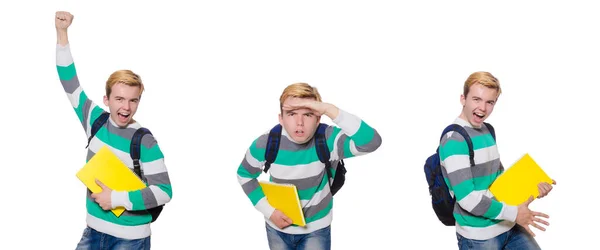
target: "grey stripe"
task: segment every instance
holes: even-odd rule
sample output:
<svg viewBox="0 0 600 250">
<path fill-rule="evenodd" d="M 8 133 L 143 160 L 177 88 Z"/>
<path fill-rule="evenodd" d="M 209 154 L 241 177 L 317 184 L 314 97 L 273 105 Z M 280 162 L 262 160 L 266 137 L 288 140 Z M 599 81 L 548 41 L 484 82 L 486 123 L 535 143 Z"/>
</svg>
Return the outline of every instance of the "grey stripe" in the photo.
<svg viewBox="0 0 600 250">
<path fill-rule="evenodd" d="M 77 74 L 70 80 L 61 80 L 61 83 L 65 92 L 69 94 L 72 94 L 80 85 Z"/>
<path fill-rule="evenodd" d="M 348 137 L 346 134 L 341 134 L 338 141 L 337 140 L 337 145 L 338 155 L 340 159 L 343 159 L 345 155 L 344 152 L 344 144 Z"/>
<path fill-rule="evenodd" d="M 292 152 L 302 151 L 307 149 L 314 148 L 315 142 L 314 137 L 309 141 L 303 144 L 298 144 L 292 141 L 287 137 L 282 135 L 280 143 L 280 150 L 284 150 Z"/>
<path fill-rule="evenodd" d="M 374 151 L 381 145 L 382 141 L 382 140 L 380 136 L 376 130 L 375 133 L 372 139 L 367 144 L 359 146 L 356 146 L 357 151 L 360 152 L 372 152 Z"/>
<path fill-rule="evenodd" d="M 244 158 L 241 164 L 244 169 L 250 174 L 253 175 L 262 171 L 260 168 L 253 167 L 247 160 L 245 155 Z"/>
<path fill-rule="evenodd" d="M 291 184 L 295 185 L 298 190 L 304 190 L 320 186 L 321 183 L 323 179 L 325 172 L 324 166 L 323 169 L 318 175 L 310 177 L 299 179 L 290 179 L 292 180 L 284 179 L 280 179 L 273 177 L 271 177 L 273 181 L 273 182 L 280 183 L 284 183 Z"/>
<path fill-rule="evenodd" d="M 467 133 L 471 138 L 487 134 L 491 134 L 487 128 L 486 126 L 482 126 L 482 128 L 478 129 L 470 127 L 464 126 L 463 127 L 467 132 Z M 455 132 L 448 132 L 452 134 L 450 138 L 446 138 L 446 136 L 444 136 L 441 142 L 442 147 L 444 145 L 450 140 L 461 142 L 465 141 L 465 140 L 459 133 Z"/>
<path fill-rule="evenodd" d="M 448 133 L 452 133 L 450 137 L 448 139 L 447 134 L 443 136 L 442 141 L 441 139 L 440 145 L 443 146 L 450 141 L 463 142 L 465 142 L 464 136 L 463 138 L 459 133 L 455 132 L 450 132 Z"/>
<path fill-rule="evenodd" d="M 143 137 L 141 141 L 141 145 L 149 149 L 156 145 L 157 143 L 157 142 L 154 136 L 149 134 Z"/>
<path fill-rule="evenodd" d="M 251 195 L 249 194 L 251 193 L 260 186 L 258 181 L 255 179 L 253 179 L 242 185 L 242 188 L 247 196 Z"/>
<path fill-rule="evenodd" d="M 485 196 L 482 196 L 482 198 L 480 202 L 475 206 L 471 212 L 473 214 L 477 216 L 483 216 L 489 209 L 491 205 L 491 199 Z"/>
<path fill-rule="evenodd" d="M 87 163 L 95 154 L 92 150 L 88 148 L 87 152 L 86 161 Z"/>
<path fill-rule="evenodd" d="M 458 203 L 456 203 L 453 212 L 459 214 L 463 216 L 483 216 L 487 211 L 491 205 L 491 203 L 492 199 L 485 196 L 483 196 L 481 201 L 475 206 L 472 212 L 469 212 L 461 207 Z M 496 200 L 495 197 L 494 200 Z"/>
<path fill-rule="evenodd" d="M 266 147 L 268 139 L 268 134 L 264 134 L 257 138 L 256 141 L 256 148 L 261 149 L 266 149 Z"/>
<path fill-rule="evenodd" d="M 332 197 L 330 192 L 328 192 L 325 198 L 315 205 L 303 208 L 303 211 L 305 218 L 309 218 L 315 215 L 326 208 L 332 200 Z"/>
<path fill-rule="evenodd" d="M 82 110 L 82 124 L 84 128 L 85 131 L 87 131 L 87 129 L 89 122 L 88 123 L 89 116 L 89 112 L 92 105 L 92 101 L 90 99 L 86 99 L 83 105 Z"/>
<path fill-rule="evenodd" d="M 141 189 L 141 192 L 144 203 L 144 205 L 146 208 L 150 208 L 158 206 L 158 204 L 154 194 L 150 188 L 143 188 L 145 189 Z"/>
<path fill-rule="evenodd" d="M 144 175 L 148 183 L 148 185 L 169 184 L 172 184 L 170 183 L 170 179 L 168 175 L 168 172 L 165 172 L 156 174 L 148 175 Z"/>
<path fill-rule="evenodd" d="M 468 134 L 472 137 L 478 136 L 486 134 L 491 134 L 485 125 L 482 125 L 482 127 L 478 129 L 470 127 L 464 127 Z"/>
<path fill-rule="evenodd" d="M 133 135 L 137 129 L 135 128 L 120 128 L 116 126 L 109 122 L 107 122 L 107 128 L 110 133 L 119 136 L 128 140 L 132 139 Z M 156 140 L 153 135 L 149 134 L 143 137 L 140 144 L 148 149 L 157 144 Z"/>
<path fill-rule="evenodd" d="M 493 174 L 498 172 L 500 165 L 500 159 L 496 159 L 485 163 L 475 165 L 477 166 L 461 169 L 453 172 L 449 174 L 450 183 L 453 185 L 456 185 L 464 181 L 479 177 L 486 176 Z"/>
</svg>

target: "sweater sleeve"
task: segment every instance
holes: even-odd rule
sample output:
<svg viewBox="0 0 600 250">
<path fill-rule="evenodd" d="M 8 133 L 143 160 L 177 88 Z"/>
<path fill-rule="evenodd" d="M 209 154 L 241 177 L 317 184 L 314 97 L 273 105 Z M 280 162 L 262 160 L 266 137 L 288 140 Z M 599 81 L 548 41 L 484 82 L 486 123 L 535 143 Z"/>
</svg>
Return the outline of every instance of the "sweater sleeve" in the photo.
<svg viewBox="0 0 600 250">
<path fill-rule="evenodd" d="M 90 135 L 91 126 L 90 125 L 104 110 L 91 101 L 87 96 L 80 85 L 75 66 L 71 53 L 69 44 L 63 46 L 56 44 L 56 66 L 59 78 L 63 88 L 75 112 L 87 135 Z"/>
<path fill-rule="evenodd" d="M 260 175 L 262 171 L 262 167 L 266 161 L 264 156 L 268 134 L 264 134 L 254 141 L 248 149 L 242 161 L 237 170 L 237 179 L 243 190 L 255 208 L 267 218 L 269 218 L 274 211 L 276 209 L 269 204 L 263 191 L 257 179 Z"/>
<path fill-rule="evenodd" d="M 375 151 L 381 145 L 382 140 L 378 132 L 358 117 L 340 109 L 340 113 L 333 122 L 338 126 L 330 126 L 326 132 L 327 143 L 330 150 L 332 151 L 331 160 L 337 160 L 367 154 Z"/>
</svg>

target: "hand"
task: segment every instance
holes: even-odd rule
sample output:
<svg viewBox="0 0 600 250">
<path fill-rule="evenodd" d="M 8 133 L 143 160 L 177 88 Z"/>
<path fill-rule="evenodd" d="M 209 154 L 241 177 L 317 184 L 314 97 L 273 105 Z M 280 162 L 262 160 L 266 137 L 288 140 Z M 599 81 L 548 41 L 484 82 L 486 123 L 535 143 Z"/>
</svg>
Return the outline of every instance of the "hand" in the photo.
<svg viewBox="0 0 600 250">
<path fill-rule="evenodd" d="M 281 229 L 291 225 L 293 221 L 279 210 L 276 209 L 272 214 L 269 219 L 277 226 Z"/>
<path fill-rule="evenodd" d="M 67 29 L 71 24 L 73 19 L 73 15 L 68 12 L 64 11 L 57 11 L 55 17 L 55 25 L 58 32 L 58 30 L 62 31 L 66 31 Z"/>
<path fill-rule="evenodd" d="M 538 184 L 538 188 L 539 194 L 537 198 L 541 198 L 547 195 L 552 189 L 553 188 L 552 185 L 549 184 L 545 182 L 542 182 Z M 555 185 L 556 185 L 556 181 L 554 180 L 552 180 L 552 184 Z"/>
<path fill-rule="evenodd" d="M 545 231 L 545 228 L 536 223 L 541 223 L 549 227 L 549 222 L 537 217 L 549 218 L 549 216 L 543 213 L 539 212 L 532 211 L 527 207 L 533 200 L 533 196 L 530 196 L 528 200 L 518 206 L 518 212 L 516 220 L 516 223 L 521 226 L 530 234 L 535 238 L 535 235 L 528 226 L 531 225 L 539 229 L 540 230 Z"/>
<path fill-rule="evenodd" d="M 316 116 L 321 116 L 324 114 L 331 118 L 332 120 L 336 118 L 339 113 L 339 109 L 333 105 L 328 103 L 320 102 L 312 99 L 300 98 L 293 97 L 288 99 L 283 103 L 282 109 L 287 111 L 305 108 L 312 110 Z"/>
<path fill-rule="evenodd" d="M 98 203 L 104 210 L 108 210 L 112 209 L 112 203 L 111 198 L 112 190 L 103 184 L 103 183 L 96 179 L 96 184 L 102 188 L 102 192 L 98 193 L 93 193 L 91 196 L 97 204 Z"/>
</svg>

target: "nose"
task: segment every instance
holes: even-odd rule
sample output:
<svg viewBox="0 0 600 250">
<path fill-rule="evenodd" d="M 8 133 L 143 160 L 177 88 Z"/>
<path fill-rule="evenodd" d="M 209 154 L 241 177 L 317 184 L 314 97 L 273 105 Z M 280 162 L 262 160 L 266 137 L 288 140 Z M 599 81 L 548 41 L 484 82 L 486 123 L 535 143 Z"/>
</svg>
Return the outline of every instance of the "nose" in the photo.
<svg viewBox="0 0 600 250">
<path fill-rule="evenodd" d="M 486 112 L 487 104 L 487 102 L 482 102 L 480 103 L 479 103 L 478 107 L 481 111 Z"/>
<path fill-rule="evenodd" d="M 303 126 L 304 122 L 304 117 L 300 115 L 296 116 L 296 122 L 297 126 Z"/>
<path fill-rule="evenodd" d="M 126 110 L 130 110 L 130 106 L 131 106 L 130 102 L 126 101 L 123 105 L 123 107 L 122 108 Z"/>
</svg>

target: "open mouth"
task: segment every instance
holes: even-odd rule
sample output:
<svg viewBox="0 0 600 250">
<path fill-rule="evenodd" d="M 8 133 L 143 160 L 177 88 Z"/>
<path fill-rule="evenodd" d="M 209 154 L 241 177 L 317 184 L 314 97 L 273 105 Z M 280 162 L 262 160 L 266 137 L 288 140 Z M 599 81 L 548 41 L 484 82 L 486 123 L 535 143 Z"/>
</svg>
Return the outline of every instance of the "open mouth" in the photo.
<svg viewBox="0 0 600 250">
<path fill-rule="evenodd" d="M 475 123 L 482 123 L 484 119 L 485 115 L 484 113 L 478 112 L 473 112 L 474 120 Z"/>
<path fill-rule="evenodd" d="M 304 131 L 302 130 L 296 130 L 295 133 L 296 136 L 299 137 L 303 137 L 304 135 Z"/>
<path fill-rule="evenodd" d="M 119 120 L 123 122 L 126 122 L 130 116 L 130 114 L 122 113 L 118 113 Z"/>
</svg>

